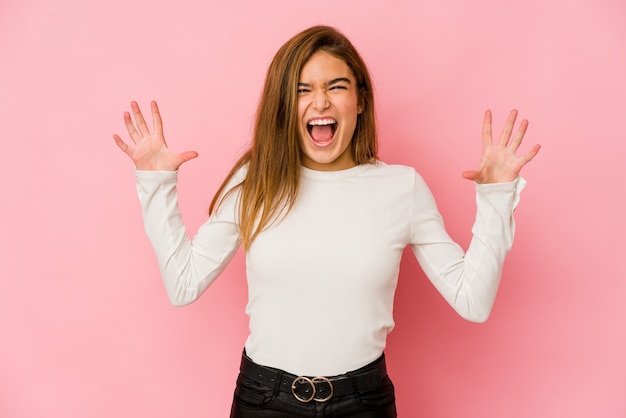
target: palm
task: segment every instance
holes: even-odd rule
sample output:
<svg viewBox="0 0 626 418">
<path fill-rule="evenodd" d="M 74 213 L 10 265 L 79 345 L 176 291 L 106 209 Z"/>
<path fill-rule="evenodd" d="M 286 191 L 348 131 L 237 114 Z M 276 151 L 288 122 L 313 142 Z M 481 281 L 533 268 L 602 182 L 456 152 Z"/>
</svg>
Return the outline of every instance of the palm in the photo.
<svg viewBox="0 0 626 418">
<path fill-rule="evenodd" d="M 160 167 L 170 167 L 175 170 L 182 162 L 180 157 L 170 152 L 166 145 L 163 135 L 151 134 L 153 135 L 145 136 L 135 143 L 135 146 L 130 148 L 129 156 L 137 167 L 147 167 L 151 166 Z"/>
<path fill-rule="evenodd" d="M 122 151 L 128 155 L 135 164 L 136 168 L 140 170 L 161 170 L 170 171 L 177 170 L 182 163 L 197 156 L 197 152 L 189 151 L 179 154 L 172 153 L 167 147 L 163 133 L 161 117 L 156 102 L 152 102 L 151 106 L 153 122 L 153 132 L 151 133 L 148 128 L 136 102 L 132 102 L 131 105 L 135 119 L 134 125 L 129 112 L 124 113 L 124 120 L 129 134 L 133 142 L 133 145 L 126 144 L 118 135 L 114 135 L 115 141 Z"/>
<path fill-rule="evenodd" d="M 462 177 L 480 183 L 488 183 L 509 182 L 515 180 L 518 176 L 523 166 L 533 159 L 541 147 L 537 144 L 527 153 L 519 157 L 515 155 L 522 141 L 529 123 L 525 120 L 522 121 L 515 136 L 511 137 L 517 114 L 516 110 L 511 111 L 499 140 L 495 145 L 492 140 L 492 124 L 491 111 L 486 111 L 483 123 L 483 149 L 480 163 L 478 169 L 464 172 Z"/>
</svg>

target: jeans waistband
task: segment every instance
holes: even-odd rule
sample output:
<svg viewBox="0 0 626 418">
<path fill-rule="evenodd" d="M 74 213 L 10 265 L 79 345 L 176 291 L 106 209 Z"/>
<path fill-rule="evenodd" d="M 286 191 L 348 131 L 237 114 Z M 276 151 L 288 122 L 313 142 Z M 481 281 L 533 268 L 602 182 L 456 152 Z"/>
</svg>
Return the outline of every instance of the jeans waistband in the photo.
<svg viewBox="0 0 626 418">
<path fill-rule="evenodd" d="M 340 375 L 327 377 L 323 376 L 297 376 L 279 369 L 263 366 L 255 363 L 243 352 L 240 370 L 241 374 L 251 380 L 276 390 L 292 394 L 300 402 L 324 402 L 336 397 L 358 394 L 377 388 L 387 375 L 384 354 L 373 362 L 357 370 Z"/>
</svg>

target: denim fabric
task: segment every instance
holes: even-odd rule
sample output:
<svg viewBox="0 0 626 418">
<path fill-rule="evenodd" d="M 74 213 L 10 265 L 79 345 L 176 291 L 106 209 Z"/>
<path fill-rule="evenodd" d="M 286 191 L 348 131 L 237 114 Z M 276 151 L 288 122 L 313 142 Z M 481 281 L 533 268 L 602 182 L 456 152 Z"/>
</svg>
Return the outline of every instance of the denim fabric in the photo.
<svg viewBox="0 0 626 418">
<path fill-rule="evenodd" d="M 263 418 L 324 417 L 347 418 L 351 417 L 366 418 L 393 418 L 397 417 L 395 402 L 394 386 L 388 376 L 381 381 L 380 386 L 369 391 L 340 397 L 333 396 L 328 402 L 313 401 L 306 403 L 299 401 L 291 394 L 257 383 L 239 373 L 231 411 L 231 418 Z"/>
</svg>

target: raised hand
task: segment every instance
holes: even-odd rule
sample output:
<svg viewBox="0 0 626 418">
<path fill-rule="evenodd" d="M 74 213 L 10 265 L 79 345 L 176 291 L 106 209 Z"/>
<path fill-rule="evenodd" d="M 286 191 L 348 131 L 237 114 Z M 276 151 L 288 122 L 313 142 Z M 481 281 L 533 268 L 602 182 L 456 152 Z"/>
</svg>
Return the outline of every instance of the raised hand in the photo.
<svg viewBox="0 0 626 418">
<path fill-rule="evenodd" d="M 511 137 L 518 113 L 516 109 L 511 111 L 502 132 L 498 143 L 494 144 L 492 140 L 492 119 L 491 110 L 486 110 L 484 117 L 482 133 L 483 145 L 481 160 L 477 170 L 469 170 L 462 173 L 463 178 L 480 183 L 488 183 L 509 182 L 515 180 L 518 176 L 523 166 L 532 160 L 540 149 L 540 145 L 536 145 L 528 152 L 519 157 L 515 155 L 527 130 L 528 124 L 528 120 L 522 120 L 515 136 Z"/>
<path fill-rule="evenodd" d="M 153 131 L 151 134 L 148 128 L 137 103 L 133 101 L 131 107 L 135 121 L 134 125 L 129 112 L 124 112 L 124 120 L 127 130 L 134 145 L 130 145 L 124 142 L 117 134 L 113 135 L 114 140 L 121 150 L 131 158 L 138 170 L 151 170 L 174 171 L 178 169 L 181 164 L 198 156 L 197 152 L 193 151 L 184 152 L 180 154 L 172 153 L 167 147 L 163 133 L 163 127 L 161 117 L 156 102 L 151 102 L 151 108 L 153 123 Z"/>
</svg>

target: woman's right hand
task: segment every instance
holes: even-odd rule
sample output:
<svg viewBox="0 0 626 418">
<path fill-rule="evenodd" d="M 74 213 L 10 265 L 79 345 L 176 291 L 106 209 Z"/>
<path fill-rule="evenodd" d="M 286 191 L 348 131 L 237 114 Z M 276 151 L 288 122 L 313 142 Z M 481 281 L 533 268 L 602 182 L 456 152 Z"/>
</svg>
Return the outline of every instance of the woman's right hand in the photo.
<svg viewBox="0 0 626 418">
<path fill-rule="evenodd" d="M 153 133 L 150 133 L 137 103 L 133 101 L 131 107 L 134 116 L 135 122 L 134 124 L 128 111 L 124 113 L 124 121 L 128 132 L 133 142 L 134 146 L 126 143 L 117 134 L 113 135 L 114 140 L 121 150 L 131 158 L 134 163 L 137 170 L 174 171 L 178 169 L 182 163 L 197 157 L 198 153 L 194 151 L 187 151 L 180 154 L 172 153 L 167 147 L 163 133 L 163 127 L 161 117 L 156 102 L 151 102 L 151 107 L 153 123 Z"/>
</svg>

